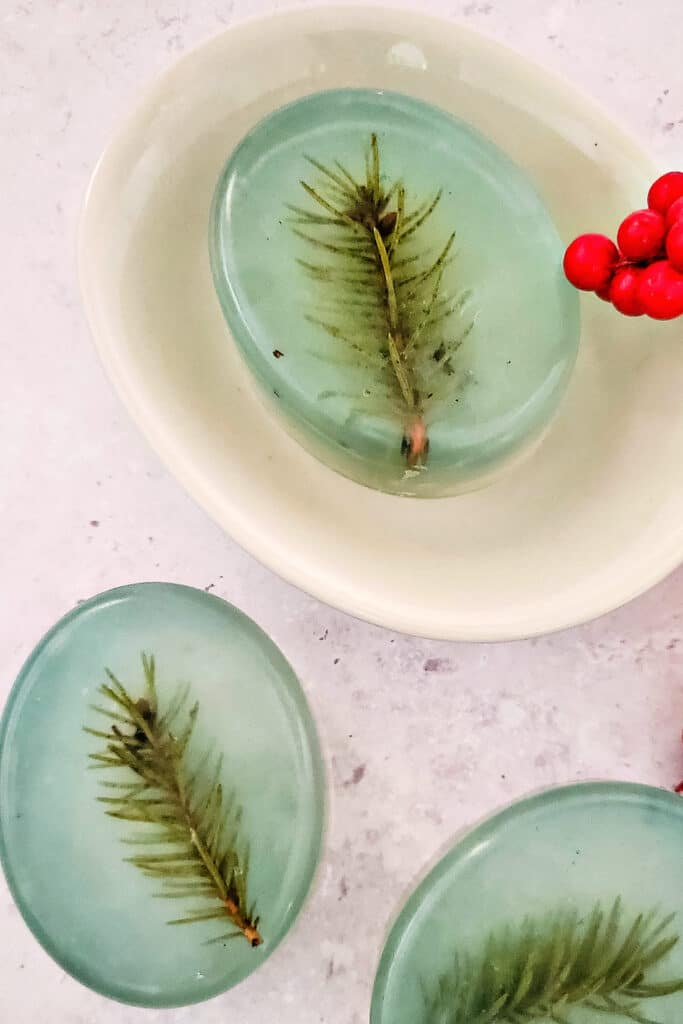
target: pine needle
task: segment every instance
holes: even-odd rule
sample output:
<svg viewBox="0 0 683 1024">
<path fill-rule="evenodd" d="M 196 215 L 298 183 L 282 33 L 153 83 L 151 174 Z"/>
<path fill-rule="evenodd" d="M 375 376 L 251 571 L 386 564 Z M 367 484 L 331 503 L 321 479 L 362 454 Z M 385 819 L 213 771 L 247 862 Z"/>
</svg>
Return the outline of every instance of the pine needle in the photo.
<svg viewBox="0 0 683 1024">
<path fill-rule="evenodd" d="M 402 429 L 401 448 L 410 467 L 426 462 L 429 444 L 425 424 L 428 416 L 437 415 L 465 379 L 465 374 L 456 375 L 455 358 L 474 323 L 466 319 L 465 307 L 469 294 L 443 296 L 444 271 L 452 262 L 453 232 L 439 248 L 422 242 L 422 228 L 429 223 L 441 199 L 442 190 L 410 209 L 405 186 L 398 180 L 386 187 L 377 135 L 373 132 L 366 150 L 364 176 L 358 179 L 336 159 L 330 167 L 307 155 L 306 160 L 321 176 L 315 185 L 301 180 L 301 185 L 312 204 L 310 208 L 289 204 L 295 234 L 312 249 L 324 252 L 325 262 L 297 260 L 308 276 L 324 288 L 327 298 L 308 311 L 307 318 L 354 355 L 349 362 L 330 357 L 331 365 L 354 365 L 368 376 L 362 395 L 394 394 L 389 408 L 398 410 Z M 321 313 L 332 290 L 339 313 L 334 323 Z M 437 350 L 442 354 L 435 364 L 431 355 Z"/>
<path fill-rule="evenodd" d="M 254 910 L 247 900 L 248 845 L 237 838 L 242 814 L 231 793 L 226 798 L 221 781 L 223 758 L 206 749 L 189 771 L 188 753 L 199 709 L 196 703 L 187 711 L 190 686 L 183 686 L 175 695 L 162 715 L 159 710 L 154 657 L 142 654 L 145 694 L 135 701 L 115 675 L 106 669 L 108 681 L 100 686 L 99 693 L 112 707 L 92 706 L 99 715 L 110 717 L 110 732 L 85 727 L 86 732 L 106 741 L 105 750 L 88 755 L 92 767 L 111 769 L 123 774 L 102 783 L 106 795 L 98 797 L 109 817 L 156 827 L 152 832 L 136 832 L 121 841 L 140 850 L 124 859 L 143 873 L 161 883 L 162 890 L 150 894 L 153 898 L 205 900 L 204 907 L 195 907 L 167 923 L 175 925 L 220 919 L 231 924 L 230 937 L 243 936 L 254 948 L 263 942 Z"/>
<path fill-rule="evenodd" d="M 603 1018 L 615 1017 L 648 1024 L 656 1024 L 639 1004 L 643 1001 L 683 991 L 683 977 L 652 980 L 649 973 L 660 966 L 679 940 L 679 936 L 669 931 L 675 916 L 661 917 L 656 911 L 637 915 L 630 923 L 626 922 L 621 901 L 618 897 L 607 911 L 598 902 L 586 919 L 581 919 L 575 910 L 563 911 L 536 919 L 527 919 L 517 928 L 506 927 L 488 937 L 481 950 L 463 957 L 455 955 L 451 971 L 441 976 L 425 995 L 424 1024 L 524 1024 L 552 1022 L 573 1023 L 572 1008 L 592 1009 Z"/>
</svg>

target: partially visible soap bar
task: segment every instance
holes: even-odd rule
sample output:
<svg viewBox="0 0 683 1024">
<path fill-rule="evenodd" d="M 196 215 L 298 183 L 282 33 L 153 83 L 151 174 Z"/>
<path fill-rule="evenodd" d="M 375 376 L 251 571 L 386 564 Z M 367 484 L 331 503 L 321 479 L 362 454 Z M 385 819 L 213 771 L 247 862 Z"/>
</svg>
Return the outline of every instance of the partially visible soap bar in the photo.
<svg viewBox="0 0 683 1024">
<path fill-rule="evenodd" d="M 502 151 L 464 122 L 430 105 L 407 96 L 371 90 L 338 90 L 306 96 L 261 120 L 231 155 L 216 190 L 211 223 L 210 250 L 215 283 L 228 325 L 251 370 L 287 428 L 310 452 L 334 469 L 363 484 L 396 494 L 427 496 L 449 495 L 482 486 L 537 442 L 560 402 L 575 360 L 579 334 L 578 298 L 561 274 L 562 244 L 548 213 L 529 179 Z"/>
<path fill-rule="evenodd" d="M 661 789 L 626 783 L 600 782 L 553 788 L 509 806 L 459 839 L 410 896 L 390 932 L 377 970 L 370 1017 L 371 1024 L 457 1024 L 564 1021 L 568 1024 L 629 1024 L 635 1021 L 677 1024 L 683 1019 L 683 896 L 679 882 L 683 800 Z"/>
</svg>

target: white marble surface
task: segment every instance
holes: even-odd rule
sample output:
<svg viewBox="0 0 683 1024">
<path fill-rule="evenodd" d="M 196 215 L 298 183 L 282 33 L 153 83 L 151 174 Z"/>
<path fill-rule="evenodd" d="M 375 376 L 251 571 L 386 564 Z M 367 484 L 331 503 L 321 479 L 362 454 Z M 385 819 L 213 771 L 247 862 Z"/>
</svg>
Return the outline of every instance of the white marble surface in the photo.
<svg viewBox="0 0 683 1024">
<path fill-rule="evenodd" d="M 669 787 L 683 774 L 683 633 L 681 572 L 631 606 L 587 627 L 532 642 L 486 647 L 434 643 L 396 636 L 336 613 L 281 582 L 223 535 L 174 483 L 133 428 L 99 368 L 80 309 L 75 267 L 75 231 L 87 178 L 109 134 L 145 84 L 185 50 L 235 21 L 279 7 L 277 0 L 5 0 L 0 8 L 0 308 L 2 315 L 0 374 L 5 393 L 0 408 L 0 702 L 4 701 L 15 673 L 45 629 L 80 598 L 137 579 L 173 579 L 209 589 L 239 605 L 270 633 L 297 669 L 317 716 L 329 759 L 330 818 L 325 857 L 316 888 L 294 932 L 263 969 L 230 994 L 196 1008 L 146 1012 L 104 1001 L 66 976 L 34 941 L 0 881 L 0 1020 L 20 1024 L 120 1024 L 242 1021 L 246 1024 L 360 1024 L 367 1020 L 372 978 L 386 930 L 408 889 L 460 829 L 501 804 L 540 786 L 595 777 L 639 780 Z M 683 78 L 679 44 L 680 0 L 434 0 L 421 6 L 478 27 L 575 81 L 642 137 L 666 168 L 683 164 Z"/>
</svg>

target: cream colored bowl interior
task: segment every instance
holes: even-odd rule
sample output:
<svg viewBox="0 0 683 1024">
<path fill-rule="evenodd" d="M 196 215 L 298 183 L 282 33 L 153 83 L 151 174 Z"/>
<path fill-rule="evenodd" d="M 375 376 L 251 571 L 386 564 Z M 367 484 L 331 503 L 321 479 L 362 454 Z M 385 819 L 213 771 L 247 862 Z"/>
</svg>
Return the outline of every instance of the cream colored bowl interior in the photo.
<svg viewBox="0 0 683 1024">
<path fill-rule="evenodd" d="M 613 231 L 626 211 L 642 204 L 655 170 L 638 146 L 586 99 L 539 68 L 469 30 L 406 12 L 351 8 L 292 13 L 234 28 L 189 54 L 150 89 L 103 156 L 90 187 L 79 241 L 83 296 L 95 340 L 110 376 L 140 428 L 187 490 L 239 543 L 282 576 L 328 602 L 364 618 L 415 634 L 456 639 L 497 639 L 542 633 L 591 618 L 628 600 L 678 566 L 683 548 L 683 489 L 679 467 L 683 445 L 683 342 L 680 325 L 627 320 L 590 295 L 583 300 L 581 349 L 575 375 L 559 415 L 537 453 L 492 487 L 469 495 L 427 502 L 389 496 L 355 485 L 320 464 L 284 432 L 261 402 L 227 330 L 212 285 L 207 252 L 208 215 L 213 188 L 229 151 L 255 122 L 275 107 L 314 90 L 347 86 L 383 87 L 415 95 L 465 118 L 505 150 L 532 176 L 566 240 L 583 230 Z"/>
</svg>

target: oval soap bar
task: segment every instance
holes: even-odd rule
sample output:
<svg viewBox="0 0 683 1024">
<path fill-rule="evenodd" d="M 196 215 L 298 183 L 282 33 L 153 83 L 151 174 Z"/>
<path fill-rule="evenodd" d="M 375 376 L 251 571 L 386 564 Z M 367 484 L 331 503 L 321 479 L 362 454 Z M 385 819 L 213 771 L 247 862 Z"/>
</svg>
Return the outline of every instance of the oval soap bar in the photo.
<svg viewBox="0 0 683 1024">
<path fill-rule="evenodd" d="M 228 603 L 199 589 L 150 582 L 118 588 L 85 601 L 56 624 L 34 650 L 17 678 L 0 723 L 0 860 L 14 900 L 36 938 L 65 971 L 100 994 L 123 1002 L 156 1008 L 192 1004 L 221 994 L 259 968 L 289 931 L 309 890 L 319 855 L 324 814 L 324 780 L 317 735 L 303 691 L 286 659 L 257 625 Z"/>
<path fill-rule="evenodd" d="M 407 96 L 371 90 L 339 90 L 310 95 L 272 113 L 249 132 L 230 157 L 217 186 L 211 220 L 210 253 L 217 292 L 230 330 L 261 388 L 285 426 L 311 453 L 339 472 L 367 486 L 402 495 L 441 496 L 480 487 L 537 443 L 560 401 L 575 361 L 579 334 L 578 298 L 561 274 L 563 246 L 553 222 L 529 179 L 502 151 L 467 124 L 437 108 Z"/>
</svg>

